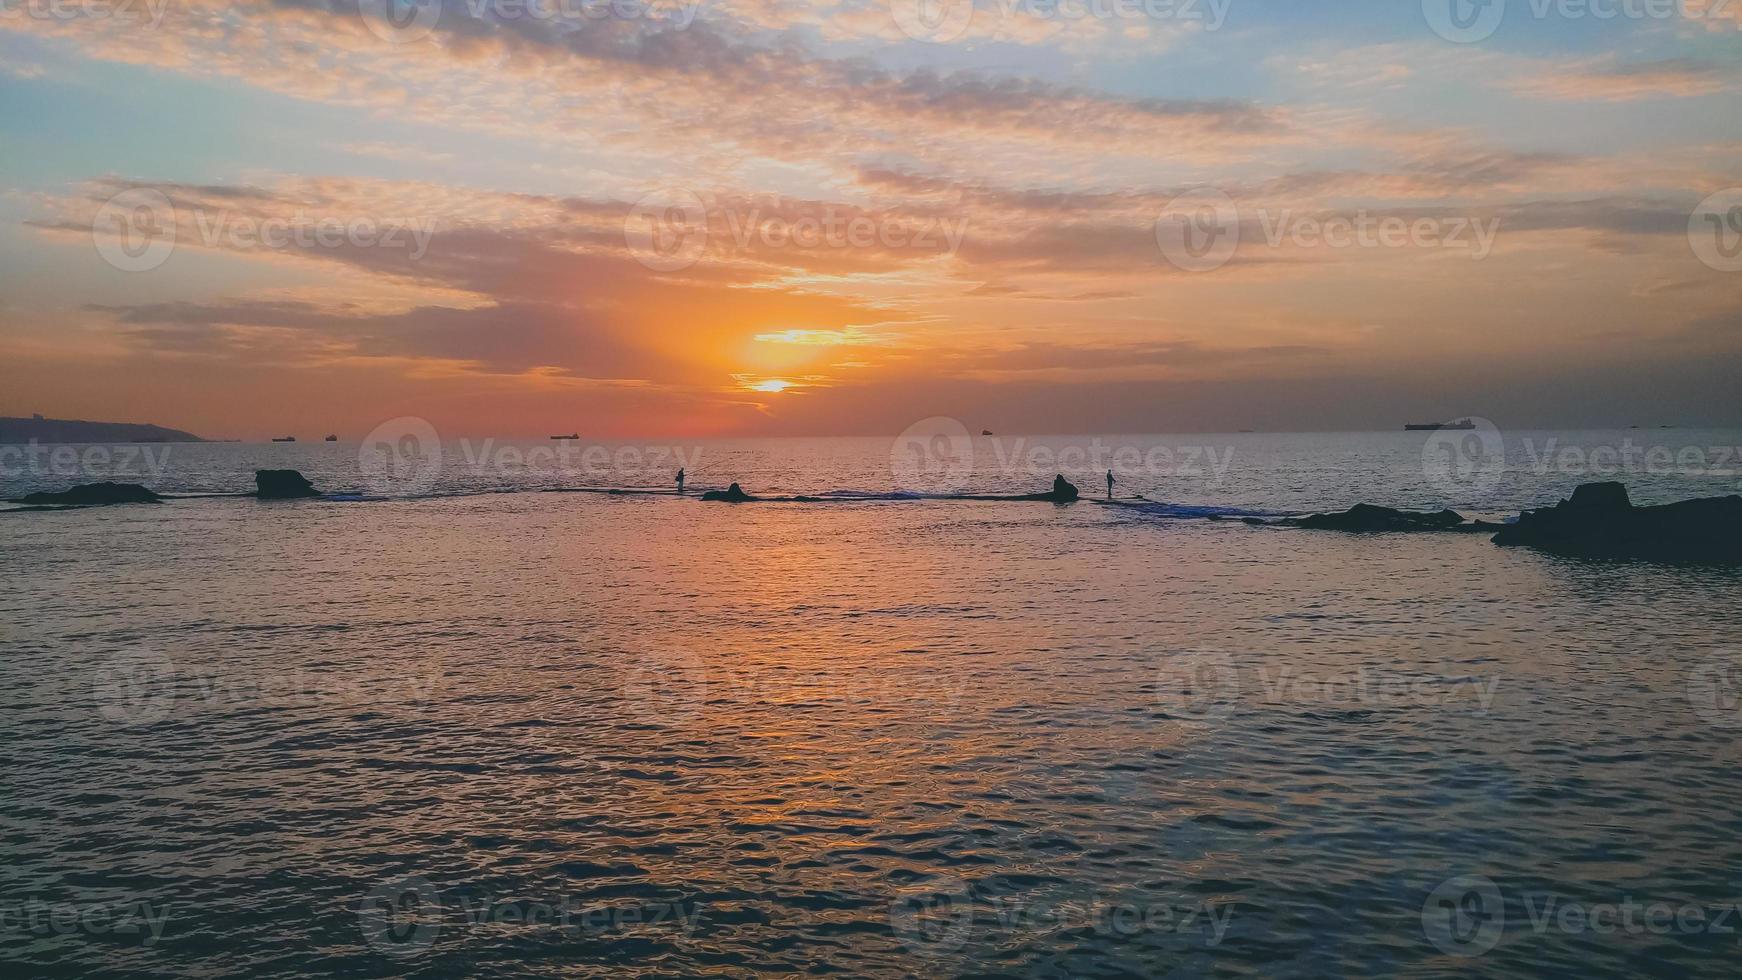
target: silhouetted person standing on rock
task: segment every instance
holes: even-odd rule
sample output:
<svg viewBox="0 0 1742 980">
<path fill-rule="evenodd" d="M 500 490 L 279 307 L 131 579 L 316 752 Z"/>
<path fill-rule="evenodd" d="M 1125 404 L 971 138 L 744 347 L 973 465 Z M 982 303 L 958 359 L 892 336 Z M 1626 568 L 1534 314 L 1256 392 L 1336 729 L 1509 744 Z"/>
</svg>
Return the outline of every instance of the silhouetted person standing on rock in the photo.
<svg viewBox="0 0 1742 980">
<path fill-rule="evenodd" d="M 685 475 L 685 470 L 681 467 L 676 476 L 677 491 L 680 495 L 684 493 Z"/>
<path fill-rule="evenodd" d="M 1107 492 L 1107 499 L 1112 500 L 1114 493 L 1114 473 L 1110 470 L 1106 474 Z"/>
</svg>

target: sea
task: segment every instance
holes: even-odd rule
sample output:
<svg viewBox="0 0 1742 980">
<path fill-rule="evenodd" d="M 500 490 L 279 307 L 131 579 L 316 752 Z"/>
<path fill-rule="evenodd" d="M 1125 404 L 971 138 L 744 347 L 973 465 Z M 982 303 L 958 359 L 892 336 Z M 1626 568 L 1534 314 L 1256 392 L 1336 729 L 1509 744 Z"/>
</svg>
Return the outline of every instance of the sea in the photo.
<svg viewBox="0 0 1742 980">
<path fill-rule="evenodd" d="M 1720 429 L 1052 436 L 981 435 L 935 420 L 899 437 L 691 441 L 457 439 L 402 419 L 366 437 L 327 442 L 0 447 L 0 498 L 106 480 L 143 483 L 169 498 L 157 505 L 0 511 L 0 968 L 7 976 L 693 977 L 1734 976 L 1742 948 L 1742 572 L 1732 568 L 1577 560 L 1493 545 L 1484 534 L 1360 535 L 1260 526 L 1272 517 L 1373 504 L 1503 519 L 1597 481 L 1620 480 L 1640 504 L 1742 492 L 1742 430 Z M 269 502 L 249 497 L 256 469 L 298 469 L 325 497 Z M 1083 490 L 1076 504 L 973 498 L 1045 492 L 1061 474 Z M 699 492 L 736 482 L 759 503 L 701 502 Z"/>
</svg>

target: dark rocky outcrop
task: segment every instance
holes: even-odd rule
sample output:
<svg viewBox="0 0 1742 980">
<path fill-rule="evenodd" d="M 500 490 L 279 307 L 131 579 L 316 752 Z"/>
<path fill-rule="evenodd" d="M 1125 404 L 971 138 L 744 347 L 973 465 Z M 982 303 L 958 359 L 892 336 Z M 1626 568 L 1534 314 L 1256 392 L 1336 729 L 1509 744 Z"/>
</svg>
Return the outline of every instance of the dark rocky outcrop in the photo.
<svg viewBox="0 0 1742 980">
<path fill-rule="evenodd" d="M 1064 504 L 1074 503 L 1080 501 L 1080 493 L 1078 488 L 1065 479 L 1061 474 L 1055 477 L 1051 491 L 1042 493 L 1015 495 L 959 494 L 938 499 L 970 501 L 1018 502 L 1046 502 Z"/>
<path fill-rule="evenodd" d="M 1742 564 L 1742 496 L 1703 498 L 1658 506 L 1634 507 L 1624 485 L 1612 482 L 1579 486 L 1571 498 L 1552 507 L 1523 512 L 1517 522 L 1501 529 L 1492 539 L 1497 545 L 1533 547 L 1556 554 L 1579 557 Z"/>
<path fill-rule="evenodd" d="M 702 500 L 707 501 L 730 502 L 749 502 L 758 499 L 745 493 L 739 484 L 734 481 L 726 491 L 714 490 L 705 492 L 702 496 Z"/>
<path fill-rule="evenodd" d="M 1357 533 L 1439 532 L 1494 532 L 1506 526 L 1486 521 L 1468 521 L 1460 514 L 1449 509 L 1436 512 L 1407 511 L 1367 504 L 1358 504 L 1343 512 L 1318 514 L 1273 520 L 1256 517 L 1241 517 L 1243 523 L 1254 526 L 1284 527 Z"/>
<path fill-rule="evenodd" d="M 89 506 L 136 503 L 160 503 L 162 498 L 142 485 L 126 483 L 103 482 L 94 484 L 78 485 L 61 492 L 39 492 L 20 498 L 18 502 L 33 505 Z"/>
<path fill-rule="evenodd" d="M 1465 517 L 1449 509 L 1433 513 L 1405 511 L 1367 504 L 1359 504 L 1342 513 L 1312 515 L 1282 522 L 1287 525 L 1308 529 L 1366 533 L 1436 531 L 1456 530 L 1465 525 Z"/>
<path fill-rule="evenodd" d="M 257 498 L 262 499 L 299 499 L 317 497 L 321 496 L 300 472 L 293 470 L 257 470 L 255 476 L 257 488 Z"/>
</svg>

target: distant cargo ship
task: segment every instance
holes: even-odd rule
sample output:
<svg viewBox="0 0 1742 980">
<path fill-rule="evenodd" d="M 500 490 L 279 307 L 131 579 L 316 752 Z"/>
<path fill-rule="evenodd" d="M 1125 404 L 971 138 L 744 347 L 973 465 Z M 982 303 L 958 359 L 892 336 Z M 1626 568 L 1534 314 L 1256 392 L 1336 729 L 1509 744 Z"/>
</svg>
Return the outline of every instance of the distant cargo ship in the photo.
<svg viewBox="0 0 1742 980">
<path fill-rule="evenodd" d="M 550 437 L 551 440 L 568 441 L 579 440 L 580 437 L 577 432 L 576 434 L 562 435 L 554 435 Z"/>
<path fill-rule="evenodd" d="M 1473 430 L 1478 427 L 1471 419 L 1465 418 L 1450 422 L 1422 424 L 1410 424 L 1405 426 L 1405 431 L 1437 431 L 1441 430 L 1464 431 Z"/>
<path fill-rule="evenodd" d="M 271 441 L 275 443 L 292 443 L 297 441 L 294 436 L 288 436 L 286 437 L 274 437 Z"/>
<path fill-rule="evenodd" d="M 330 434 L 325 437 L 324 442 L 338 442 L 338 437 L 334 434 Z"/>
</svg>

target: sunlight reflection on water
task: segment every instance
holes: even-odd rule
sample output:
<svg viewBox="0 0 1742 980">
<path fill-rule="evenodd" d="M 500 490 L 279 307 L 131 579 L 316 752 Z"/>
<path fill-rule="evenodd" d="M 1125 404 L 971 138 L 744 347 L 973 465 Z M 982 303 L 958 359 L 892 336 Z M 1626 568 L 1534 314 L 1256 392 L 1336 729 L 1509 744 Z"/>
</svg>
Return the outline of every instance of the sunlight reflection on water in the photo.
<svg viewBox="0 0 1742 980">
<path fill-rule="evenodd" d="M 156 943 L 111 931 L 21 932 L 6 955 L 32 969 L 440 975 L 798 973 L 820 963 L 863 975 L 995 973 L 1621 973 L 1649 961 L 1680 973 L 1727 974 L 1734 946 L 1708 934 L 1606 936 L 1530 925 L 1533 899 L 1732 901 L 1726 869 L 1738 863 L 1736 751 L 1719 670 L 1738 622 L 1734 573 L 1567 562 L 1459 536 L 1365 538 L 1144 519 L 1091 506 L 916 503 L 757 507 L 533 494 L 352 505 L 224 500 L 8 518 L 5 622 L 6 900 L 60 908 L 143 901 L 170 910 Z M 1488 876 L 1504 895 L 1505 941 L 1466 961 L 1435 945 L 1422 908 L 1437 885 L 1458 875 Z"/>
</svg>

